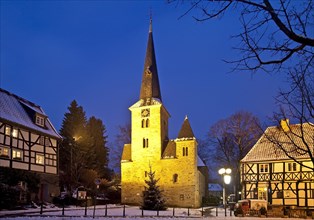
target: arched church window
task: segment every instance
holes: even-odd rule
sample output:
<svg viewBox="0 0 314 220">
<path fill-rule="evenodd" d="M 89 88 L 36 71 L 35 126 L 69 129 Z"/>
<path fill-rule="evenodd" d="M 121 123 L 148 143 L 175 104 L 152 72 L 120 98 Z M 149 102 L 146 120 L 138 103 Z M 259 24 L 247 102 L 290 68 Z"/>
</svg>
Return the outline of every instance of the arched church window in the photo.
<svg viewBox="0 0 314 220">
<path fill-rule="evenodd" d="M 188 147 L 183 147 L 182 150 L 183 152 L 183 156 L 188 156 Z"/>
<path fill-rule="evenodd" d="M 148 148 L 148 138 L 143 138 L 143 148 Z"/>
<path fill-rule="evenodd" d="M 145 119 L 142 119 L 142 128 L 144 128 L 145 123 Z"/>
<path fill-rule="evenodd" d="M 173 183 L 176 183 L 178 180 L 178 174 L 174 174 L 173 177 Z"/>
<path fill-rule="evenodd" d="M 146 127 L 149 127 L 149 119 L 146 119 Z"/>
</svg>

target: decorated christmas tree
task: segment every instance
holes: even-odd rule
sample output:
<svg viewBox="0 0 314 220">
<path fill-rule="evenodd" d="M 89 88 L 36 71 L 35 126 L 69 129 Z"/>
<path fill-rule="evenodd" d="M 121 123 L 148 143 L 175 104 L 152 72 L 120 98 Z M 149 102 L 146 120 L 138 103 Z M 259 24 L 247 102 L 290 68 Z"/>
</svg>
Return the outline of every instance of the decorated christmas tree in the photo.
<svg viewBox="0 0 314 220">
<path fill-rule="evenodd" d="M 146 185 L 147 183 L 147 187 L 145 187 L 145 189 L 143 197 L 143 204 L 142 209 L 147 210 L 166 210 L 165 201 L 163 198 L 162 193 L 157 184 L 157 183 L 159 180 L 160 179 L 155 179 L 155 172 L 152 172 L 152 169 L 150 165 L 150 170 L 148 173 L 148 180 L 145 180 Z"/>
</svg>

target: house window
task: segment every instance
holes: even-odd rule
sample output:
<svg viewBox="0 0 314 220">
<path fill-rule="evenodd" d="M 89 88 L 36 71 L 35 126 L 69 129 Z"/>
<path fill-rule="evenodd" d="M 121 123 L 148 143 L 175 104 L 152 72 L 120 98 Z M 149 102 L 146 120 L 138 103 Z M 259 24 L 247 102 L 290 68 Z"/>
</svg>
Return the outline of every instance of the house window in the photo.
<svg viewBox="0 0 314 220">
<path fill-rule="evenodd" d="M 310 198 L 314 199 L 314 189 L 313 189 L 311 190 L 310 191 Z"/>
<path fill-rule="evenodd" d="M 35 123 L 40 126 L 43 127 L 44 127 L 45 123 L 45 121 L 44 117 L 37 115 L 36 114 L 36 118 Z"/>
<path fill-rule="evenodd" d="M 18 130 L 17 129 L 13 129 L 12 134 L 13 137 L 17 138 L 18 136 Z"/>
<path fill-rule="evenodd" d="M 148 148 L 148 138 L 143 138 L 143 148 Z"/>
<path fill-rule="evenodd" d="M 21 160 L 22 158 L 22 154 L 21 150 L 13 149 L 12 152 L 12 158 L 17 160 Z"/>
<path fill-rule="evenodd" d="M 49 146 L 47 147 L 51 146 L 50 141 L 48 137 L 46 137 L 45 140 L 45 146 Z"/>
<path fill-rule="evenodd" d="M 259 187 L 258 190 L 258 199 L 263 200 L 267 200 L 267 187 Z"/>
<path fill-rule="evenodd" d="M 40 154 L 36 154 L 36 164 L 40 164 L 43 165 L 44 163 L 44 155 Z"/>
<path fill-rule="evenodd" d="M 260 170 L 259 168 L 260 173 L 268 173 L 269 172 L 268 168 L 268 164 L 260 164 Z"/>
<path fill-rule="evenodd" d="M 183 156 L 188 156 L 188 147 L 183 147 L 182 151 L 183 149 Z"/>
<path fill-rule="evenodd" d="M 3 147 L 1 145 L 0 150 L 0 157 L 9 157 L 9 149 L 5 147 Z"/>
<path fill-rule="evenodd" d="M 277 198 L 283 198 L 283 191 L 278 191 L 277 194 Z"/>
<path fill-rule="evenodd" d="M 39 141 L 40 146 L 41 145 L 44 145 L 45 143 L 45 137 L 44 136 L 40 136 L 38 141 Z"/>
<path fill-rule="evenodd" d="M 288 171 L 297 171 L 297 163 L 288 163 Z"/>
<path fill-rule="evenodd" d="M 51 166 L 56 166 L 56 156 L 51 154 L 48 154 L 46 157 L 46 164 L 50 165 Z"/>
<path fill-rule="evenodd" d="M 7 126 L 5 126 L 5 134 L 7 135 L 11 135 L 11 127 Z"/>
<path fill-rule="evenodd" d="M 173 177 L 173 183 L 176 183 L 178 180 L 178 174 L 174 174 Z"/>
</svg>

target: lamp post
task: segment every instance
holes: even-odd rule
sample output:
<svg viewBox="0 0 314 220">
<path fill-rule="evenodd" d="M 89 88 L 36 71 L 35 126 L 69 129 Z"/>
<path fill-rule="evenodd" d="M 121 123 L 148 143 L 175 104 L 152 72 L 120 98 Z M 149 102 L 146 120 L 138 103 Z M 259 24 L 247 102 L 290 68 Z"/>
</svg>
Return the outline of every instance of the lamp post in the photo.
<svg viewBox="0 0 314 220">
<path fill-rule="evenodd" d="M 227 216 L 226 207 L 226 189 L 225 184 L 230 184 L 231 180 L 231 175 L 230 175 L 232 171 L 230 168 L 221 168 L 221 170 L 220 168 L 218 172 L 223 178 L 223 204 L 225 211 L 225 216 Z"/>
</svg>

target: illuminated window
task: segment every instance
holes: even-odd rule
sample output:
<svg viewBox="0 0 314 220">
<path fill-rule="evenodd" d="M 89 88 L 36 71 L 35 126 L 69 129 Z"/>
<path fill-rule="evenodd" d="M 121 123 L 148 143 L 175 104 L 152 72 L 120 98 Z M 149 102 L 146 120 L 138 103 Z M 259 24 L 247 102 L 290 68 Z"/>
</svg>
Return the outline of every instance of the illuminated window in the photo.
<svg viewBox="0 0 314 220">
<path fill-rule="evenodd" d="M 260 164 L 260 168 L 259 166 L 260 170 L 259 169 L 260 173 L 268 173 L 268 164 Z"/>
<path fill-rule="evenodd" d="M 184 147 L 182 148 L 183 152 L 183 156 L 188 156 L 188 147 Z"/>
<path fill-rule="evenodd" d="M 40 154 L 36 154 L 36 164 L 42 164 L 43 166 L 44 162 L 44 155 Z"/>
<path fill-rule="evenodd" d="M 5 134 L 7 135 L 11 135 L 11 127 L 6 126 L 5 129 Z"/>
<path fill-rule="evenodd" d="M 9 149 L 5 147 L 0 147 L 0 157 L 9 157 Z"/>
<path fill-rule="evenodd" d="M 12 134 L 13 137 L 18 137 L 18 130 L 17 129 L 13 129 Z"/>
<path fill-rule="evenodd" d="M 19 150 L 13 149 L 12 152 L 12 158 L 17 160 L 21 160 L 22 158 L 22 152 Z"/>
<path fill-rule="evenodd" d="M 45 123 L 45 121 L 44 117 L 40 116 L 41 115 L 36 115 L 35 123 L 40 126 L 43 127 L 44 127 Z"/>
<path fill-rule="evenodd" d="M 178 180 L 178 174 L 174 174 L 173 177 L 173 183 L 176 183 Z"/>
<path fill-rule="evenodd" d="M 258 190 L 258 199 L 263 200 L 267 200 L 267 187 L 259 187 Z"/>
</svg>

